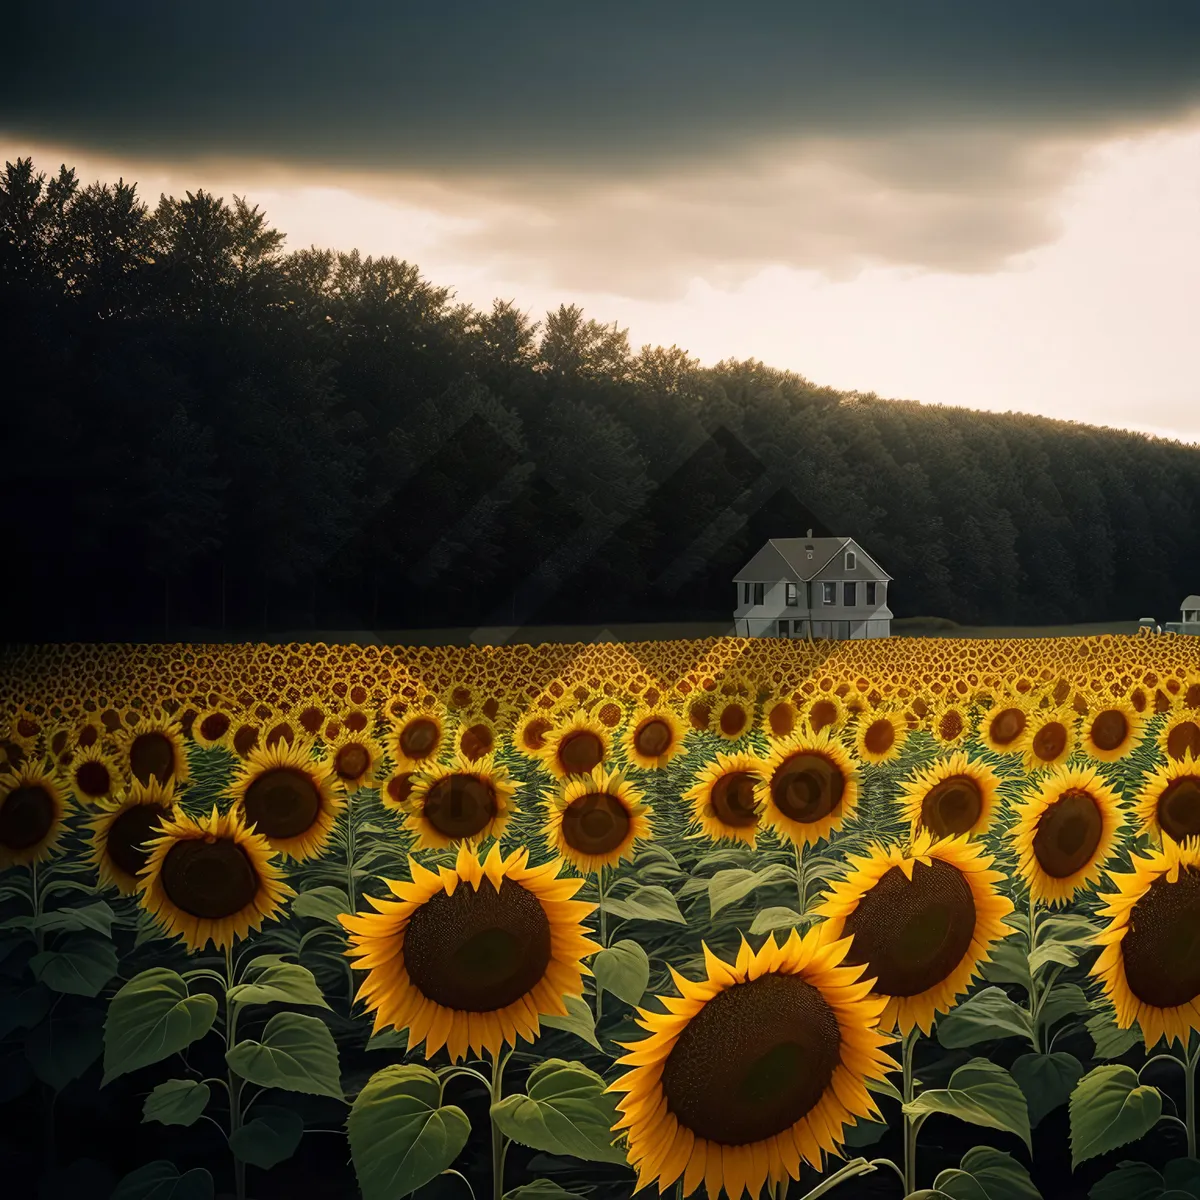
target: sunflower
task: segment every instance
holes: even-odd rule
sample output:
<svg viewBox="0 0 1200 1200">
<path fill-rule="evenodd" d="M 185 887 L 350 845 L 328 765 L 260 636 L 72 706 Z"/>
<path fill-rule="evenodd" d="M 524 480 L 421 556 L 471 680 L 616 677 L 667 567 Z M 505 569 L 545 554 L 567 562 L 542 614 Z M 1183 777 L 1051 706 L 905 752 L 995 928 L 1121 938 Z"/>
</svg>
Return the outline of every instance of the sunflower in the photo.
<svg viewBox="0 0 1200 1200">
<path fill-rule="evenodd" d="M 106 753 L 98 743 L 94 743 L 85 748 L 76 751 L 69 766 L 64 773 L 70 785 L 72 793 L 80 804 L 89 805 L 111 798 L 120 786 L 119 769 L 110 755 Z"/>
<path fill-rule="evenodd" d="M 955 699 L 941 703 L 931 709 L 925 717 L 929 731 L 941 749 L 957 749 L 962 746 L 969 736 L 971 729 L 969 714 L 965 704 Z"/>
<path fill-rule="evenodd" d="M 1016 752 L 1019 748 L 1030 718 L 1030 707 L 1024 700 L 1010 695 L 1000 694 L 979 722 L 979 738 L 986 747 L 994 753 L 1001 754 Z"/>
<path fill-rule="evenodd" d="M 417 773 L 406 804 L 406 828 L 416 835 L 413 850 L 443 849 L 458 841 L 476 842 L 491 837 L 499 838 L 516 809 L 511 801 L 516 789 L 504 768 L 495 764 L 491 756 L 473 762 L 460 756 L 450 765 L 437 763 Z"/>
<path fill-rule="evenodd" d="M 859 759 L 875 765 L 894 760 L 898 756 L 909 733 L 907 721 L 902 713 L 893 711 L 867 711 L 859 717 L 855 739 L 855 746 Z"/>
<path fill-rule="evenodd" d="M 863 967 L 843 965 L 846 941 L 823 946 L 814 930 L 802 938 L 794 929 L 781 947 L 772 934 L 755 954 L 743 937 L 735 962 L 725 963 L 704 946 L 705 979 L 694 983 L 671 970 L 680 998 L 659 997 L 666 1013 L 638 1009 L 638 1024 L 650 1036 L 620 1045 L 630 1052 L 617 1062 L 630 1069 L 607 1089 L 624 1094 L 616 1106 L 623 1116 L 613 1129 L 627 1131 L 628 1157 L 637 1172 L 635 1191 L 657 1182 L 660 1193 L 682 1177 L 682 1194 L 689 1197 L 703 1183 L 708 1196 L 760 1196 L 767 1185 L 800 1178 L 803 1162 L 822 1170 L 824 1154 L 837 1154 L 847 1130 L 861 1118 L 880 1117 L 868 1085 L 899 1068 L 883 1051 L 887 1040 L 875 1026 L 886 1001 L 870 995 L 870 981 L 859 982 Z"/>
<path fill-rule="evenodd" d="M 809 728 L 816 735 L 827 729 L 832 733 L 842 728 L 846 721 L 849 713 L 842 699 L 833 693 L 819 696 L 811 701 L 803 717 Z"/>
<path fill-rule="evenodd" d="M 148 784 L 152 776 L 162 783 L 172 782 L 177 786 L 187 781 L 189 773 L 184 737 L 179 722 L 169 718 L 148 716 L 137 720 L 118 735 L 118 745 L 121 758 L 131 777 L 142 784 Z"/>
<path fill-rule="evenodd" d="M 899 798 L 914 834 L 920 830 L 928 830 L 937 838 L 960 835 L 971 836 L 981 834 L 988 828 L 994 812 L 999 777 L 984 764 L 971 761 L 966 753 L 960 752 L 946 758 L 937 759 L 931 766 L 917 770 L 903 786 Z"/>
<path fill-rule="evenodd" d="M 276 918 L 293 889 L 283 881 L 281 870 L 271 861 L 273 851 L 265 838 L 247 829 L 235 812 L 220 814 L 215 806 L 209 816 L 196 819 L 183 815 L 161 819 L 162 833 L 151 841 L 146 862 L 140 873 L 142 906 L 159 921 L 169 936 L 181 936 L 190 951 L 203 951 L 210 941 L 219 952 L 257 928 L 267 919 Z"/>
<path fill-rule="evenodd" d="M 711 730 L 714 705 L 714 700 L 712 696 L 707 694 L 701 694 L 690 699 L 686 705 L 686 712 L 689 728 L 697 732 L 707 732 Z"/>
<path fill-rule="evenodd" d="M 457 713 L 470 708 L 481 698 L 481 693 L 478 687 L 460 677 L 453 680 L 443 688 L 438 698 L 443 706 L 450 711 Z"/>
<path fill-rule="evenodd" d="M 64 833 L 68 805 L 58 780 L 54 774 L 35 762 L 28 761 L 0 776 L 0 869 L 43 861 L 54 853 Z"/>
<path fill-rule="evenodd" d="M 1022 754 L 1025 767 L 1028 772 L 1066 764 L 1077 744 L 1076 730 L 1078 715 L 1069 707 L 1058 707 L 1030 712 L 1028 723 L 1015 748 Z"/>
<path fill-rule="evenodd" d="M 393 722 L 385 738 L 385 746 L 399 769 L 417 770 L 436 761 L 446 738 L 448 721 L 446 712 L 439 703 L 426 706 L 410 708 Z"/>
<path fill-rule="evenodd" d="M 723 739 L 728 742 L 736 741 L 750 730 L 753 721 L 754 703 L 740 694 L 732 694 L 717 700 L 712 709 L 712 729 Z"/>
<path fill-rule="evenodd" d="M 650 706 L 638 707 L 632 716 L 621 740 L 625 754 L 632 764 L 644 770 L 662 769 L 676 756 L 687 753 L 684 747 L 685 730 L 676 713 L 666 705 Z"/>
<path fill-rule="evenodd" d="M 848 935 L 855 939 L 845 960 L 847 964 L 865 964 L 876 993 L 887 998 L 879 1027 L 906 1034 L 915 1026 L 928 1035 L 937 1012 L 949 1012 L 989 956 L 992 943 L 1014 931 L 1002 921 L 1014 906 L 996 889 L 1003 873 L 990 870 L 994 859 L 984 854 L 982 844 L 960 836 L 936 840 L 925 830 L 906 848 L 874 845 L 866 856 L 849 856 L 850 874 L 836 884 L 815 911 L 828 919 L 817 928 L 822 939 L 833 943 Z"/>
<path fill-rule="evenodd" d="M 857 771 L 852 757 L 834 737 L 824 730 L 821 734 L 798 733 L 776 743 L 770 755 L 759 763 L 755 797 L 762 807 L 763 822 L 783 838 L 797 845 L 814 844 L 831 834 L 855 811 L 859 792 Z"/>
<path fill-rule="evenodd" d="M 1173 760 L 1181 760 L 1188 752 L 1195 758 L 1200 759 L 1200 714 L 1190 711 L 1181 711 L 1168 720 L 1160 732 L 1158 740 L 1160 755 Z"/>
<path fill-rule="evenodd" d="M 499 740 L 499 734 L 495 724 L 481 713 L 469 713 L 462 714 L 456 738 L 457 749 L 459 754 L 471 761 L 478 761 L 496 752 Z"/>
<path fill-rule="evenodd" d="M 606 727 L 583 710 L 576 708 L 568 720 L 555 725 L 545 736 L 545 745 L 539 753 L 539 760 L 554 777 L 561 780 L 575 774 L 585 774 L 607 760 L 611 749 L 611 735 Z"/>
<path fill-rule="evenodd" d="M 409 802 L 419 773 L 411 770 L 395 770 L 384 782 L 379 794 L 379 798 L 384 807 L 400 813 L 409 813 Z"/>
<path fill-rule="evenodd" d="M 235 811 L 245 826 L 266 839 L 273 853 L 299 861 L 319 856 L 327 845 L 337 818 L 345 803 L 340 785 L 328 761 L 312 757 L 312 742 L 280 742 L 271 747 L 256 749 L 238 769 L 230 786 Z"/>
<path fill-rule="evenodd" d="M 226 744 L 239 758 L 246 759 L 253 750 L 259 745 L 262 731 L 258 722 L 247 714 L 242 713 L 235 720 L 227 736 Z"/>
<path fill-rule="evenodd" d="M 540 752 L 544 749 L 546 736 L 554 726 L 554 718 L 539 708 L 533 708 L 524 712 L 517 722 L 512 732 L 512 747 L 527 759 L 540 761 Z"/>
<path fill-rule="evenodd" d="M 191 737 L 201 747 L 209 749 L 225 745 L 234 725 L 234 714 L 228 706 L 220 705 L 206 708 L 200 712 L 192 725 Z"/>
<path fill-rule="evenodd" d="M 596 767 L 588 775 L 571 777 L 557 788 L 543 792 L 549 811 L 543 832 L 551 852 L 568 860 L 582 873 L 591 873 L 631 856 L 635 842 L 652 837 L 648 806 L 642 793 L 626 780 L 622 772 Z"/>
<path fill-rule="evenodd" d="M 694 778 L 693 784 L 681 797 L 690 802 L 693 823 L 699 824 L 701 835 L 713 841 L 730 840 L 744 843 L 753 849 L 760 829 L 761 805 L 755 791 L 761 780 L 762 761 L 750 753 L 725 754 L 718 751 L 716 755 Z"/>
<path fill-rule="evenodd" d="M 332 775 L 346 791 L 352 793 L 369 783 L 382 758 L 382 752 L 378 743 L 366 733 L 343 729 L 337 738 L 332 740 L 329 747 L 329 762 Z"/>
<path fill-rule="evenodd" d="M 1136 813 L 1143 831 L 1160 835 L 1177 842 L 1200 835 L 1200 759 L 1186 752 L 1182 758 L 1169 760 L 1143 779 L 1136 803 Z"/>
<path fill-rule="evenodd" d="M 1118 761 L 1135 745 L 1145 727 L 1146 717 L 1126 701 L 1115 701 L 1097 703 L 1094 710 L 1082 721 L 1081 746 L 1089 756 L 1100 761 L 1113 762 Z"/>
<path fill-rule="evenodd" d="M 590 714 L 610 731 L 614 730 L 622 724 L 628 714 L 626 708 L 622 703 L 610 696 L 600 696 L 590 708 Z"/>
<path fill-rule="evenodd" d="M 139 876 L 148 859 L 147 841 L 161 834 L 161 819 L 177 815 L 172 783 L 162 784 L 153 777 L 148 785 L 133 781 L 126 792 L 101 805 L 101 814 L 87 823 L 91 833 L 91 861 L 98 871 L 100 886 L 113 886 L 123 895 L 131 895 L 137 891 L 141 883 Z"/>
<path fill-rule="evenodd" d="M 1102 981 L 1105 994 L 1114 1006 L 1119 1028 L 1140 1027 L 1147 1052 L 1163 1038 L 1187 1048 L 1192 1030 L 1200 1029 L 1200 843 L 1193 841 L 1181 845 L 1167 838 L 1162 849 L 1132 858 L 1133 872 L 1110 876 L 1118 891 L 1099 897 L 1106 903 L 1100 914 L 1108 919 L 1107 927 L 1094 939 L 1103 948 L 1090 973 Z"/>
<path fill-rule="evenodd" d="M 1120 796 L 1107 786 L 1095 767 L 1056 768 L 1040 783 L 1040 788 L 1018 807 L 1012 835 L 1019 858 L 1019 870 L 1036 902 L 1054 905 L 1069 903 L 1077 893 L 1096 882 L 1115 847 L 1123 820 Z"/>
<path fill-rule="evenodd" d="M 790 696 L 771 693 L 763 701 L 760 722 L 760 729 L 769 739 L 779 739 L 789 736 L 796 731 L 801 719 L 800 709 Z"/>
<path fill-rule="evenodd" d="M 600 949 L 582 924 L 596 906 L 572 899 L 584 880 L 558 878 L 561 859 L 530 869 L 524 847 L 503 858 L 495 844 L 484 861 L 465 845 L 460 845 L 454 869 L 427 870 L 410 857 L 411 883 L 384 880 L 396 900 L 366 899 L 377 912 L 340 916 L 352 943 L 346 952 L 356 969 L 369 971 L 357 995 L 374 1015 L 374 1032 L 390 1027 L 408 1030 L 408 1051 L 423 1041 L 426 1060 L 445 1045 L 452 1061 L 461 1061 L 469 1049 L 498 1056 L 506 1043 L 515 1046 L 519 1037 L 531 1042 L 540 1034 L 540 1015 L 567 1015 L 564 999 L 583 995 L 584 957 Z"/>
</svg>

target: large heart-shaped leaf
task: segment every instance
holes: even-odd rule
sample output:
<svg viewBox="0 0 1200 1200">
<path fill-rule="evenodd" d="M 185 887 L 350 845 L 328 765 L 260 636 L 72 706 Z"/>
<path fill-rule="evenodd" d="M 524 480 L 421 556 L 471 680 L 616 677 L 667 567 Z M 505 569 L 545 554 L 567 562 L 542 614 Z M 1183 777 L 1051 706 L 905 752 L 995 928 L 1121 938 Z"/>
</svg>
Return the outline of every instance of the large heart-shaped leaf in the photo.
<svg viewBox="0 0 1200 1200">
<path fill-rule="evenodd" d="M 1011 1073 L 1020 1086 L 1027 1100 L 1032 1128 L 1036 1127 L 1049 1112 L 1068 1101 L 1083 1072 L 1082 1066 L 1074 1056 L 1064 1052 L 1049 1054 L 1025 1054 L 1016 1059 L 1011 1068 Z"/>
<path fill-rule="evenodd" d="M 775 906 L 757 911 L 749 931 L 753 935 L 763 934 L 796 927 L 803 927 L 816 920 L 816 913 L 800 913 L 791 907 L 783 906 Z"/>
<path fill-rule="evenodd" d="M 30 963 L 35 978 L 54 991 L 95 998 L 118 971 L 117 951 L 110 941 L 93 933 L 85 933 L 67 935 L 54 949 L 35 954 Z"/>
<path fill-rule="evenodd" d="M 649 981 L 650 967 L 646 953 L 638 943 L 631 940 L 622 940 L 595 955 L 591 966 L 597 985 L 631 1005 L 637 1005 L 643 996 Z"/>
<path fill-rule="evenodd" d="M 177 973 L 164 968 L 152 968 L 134 977 L 115 994 L 109 1004 L 104 1033 L 105 1054 L 102 1086 L 119 1076 L 169 1057 L 206 1034 L 212 1026 L 217 1013 L 217 1001 L 209 994 L 189 995 L 186 982 Z"/>
<path fill-rule="evenodd" d="M 651 921 L 663 921 L 685 925 L 687 921 L 680 911 L 673 895 L 665 887 L 650 885 L 636 888 L 623 900 L 605 899 L 605 910 L 612 915 L 626 919 L 637 919 Z"/>
<path fill-rule="evenodd" d="M 227 1052 L 226 1059 L 230 1067 L 241 1077 L 259 1085 L 310 1094 L 343 1098 L 337 1048 L 331 1032 L 320 1018 L 296 1013 L 278 1013 L 267 1022 L 261 1041 L 244 1040 Z"/>
<path fill-rule="evenodd" d="M 1114 1059 L 1122 1056 L 1135 1045 L 1144 1040 L 1135 1025 L 1121 1030 L 1116 1024 L 1114 1015 L 1110 1010 L 1096 1014 L 1086 1022 L 1086 1027 L 1094 1042 L 1097 1059 Z"/>
<path fill-rule="evenodd" d="M 392 1200 L 415 1191 L 451 1166 L 468 1141 L 471 1123 L 460 1108 L 441 1105 L 442 1091 L 439 1079 L 428 1067 L 412 1064 L 394 1064 L 374 1074 L 354 1101 L 347 1123 L 352 1157 L 363 1200 Z"/>
<path fill-rule="evenodd" d="M 1107 1064 L 1096 1068 L 1081 1079 L 1070 1098 L 1072 1169 L 1091 1158 L 1136 1140 L 1145 1135 L 1157 1122 L 1161 1115 L 1162 1099 L 1156 1088 L 1139 1084 L 1136 1072 L 1131 1067 Z"/>
<path fill-rule="evenodd" d="M 263 1004 L 280 1002 L 329 1008 L 310 970 L 300 964 L 284 962 L 271 962 L 260 967 L 257 960 L 250 964 L 246 971 L 247 981 L 229 990 L 229 998 L 239 1004 Z"/>
<path fill-rule="evenodd" d="M 913 1116 L 926 1116 L 935 1112 L 951 1115 L 974 1124 L 1014 1133 L 1030 1148 L 1031 1142 L 1029 1116 L 1024 1096 L 1019 1086 L 1009 1073 L 996 1064 L 976 1057 L 952 1073 L 947 1088 L 925 1091 L 904 1107 L 904 1111 Z"/>
<path fill-rule="evenodd" d="M 1090 1200 L 1161 1200 L 1163 1189 L 1163 1177 L 1157 1170 L 1145 1163 L 1125 1161 L 1119 1164 L 1117 1168 L 1094 1184 L 1088 1194 Z"/>
<path fill-rule="evenodd" d="M 300 892 L 292 902 L 291 911 L 296 916 L 320 920 L 340 927 L 339 915 L 351 913 L 351 907 L 345 890 L 339 887 L 326 885 Z"/>
<path fill-rule="evenodd" d="M 49 1018 L 38 1023 L 25 1035 L 25 1055 L 36 1075 L 57 1092 L 82 1075 L 99 1057 L 103 1049 L 103 1013 L 94 1008 L 78 1008 L 69 1012 L 63 1004 Z"/>
<path fill-rule="evenodd" d="M 982 967 L 982 976 L 990 982 L 999 984 L 1010 983 L 1020 985 L 1027 993 L 1031 988 L 1031 977 L 1026 949 L 1020 937 L 1008 937 L 991 948 L 989 960 Z"/>
<path fill-rule="evenodd" d="M 1015 1004 L 1000 987 L 988 987 L 972 996 L 937 1022 L 937 1039 L 947 1049 L 967 1047 L 983 1041 L 994 1040 L 1008 1036 L 1019 1036 L 1033 1041 L 1032 1021 L 1029 1012 Z"/>
<path fill-rule="evenodd" d="M 213 1200 L 214 1188 L 212 1176 L 204 1168 L 195 1168 L 181 1175 L 172 1162 L 165 1160 L 156 1160 L 125 1176 L 113 1192 L 109 1200 Z"/>
<path fill-rule="evenodd" d="M 539 1020 L 541 1026 L 562 1030 L 573 1034 L 581 1038 L 597 1049 L 602 1049 L 595 1033 L 594 1013 L 582 998 L 574 996 L 566 996 L 562 998 L 569 1012 L 565 1016 L 555 1015 L 540 1015 Z"/>
<path fill-rule="evenodd" d="M 787 874 L 778 864 L 755 871 L 742 868 L 736 868 L 718 871 L 708 882 L 708 892 L 710 907 L 710 915 L 715 917 L 723 908 L 741 901 L 759 887 L 776 882 Z"/>
<path fill-rule="evenodd" d="M 299 1144 L 304 1132 L 303 1118 L 293 1110 L 277 1106 L 255 1105 L 252 1119 L 232 1133 L 229 1139 L 230 1148 L 239 1159 L 266 1171 L 292 1156 Z"/>
<path fill-rule="evenodd" d="M 207 1084 L 188 1079 L 172 1079 L 157 1085 L 146 1099 L 143 1106 L 143 1123 L 155 1121 L 168 1125 L 190 1126 L 201 1116 L 210 1098 L 210 1090 Z"/>
<path fill-rule="evenodd" d="M 509 1096 L 491 1107 L 491 1116 L 507 1137 L 521 1144 L 550 1154 L 567 1155 L 589 1161 L 623 1163 L 627 1161 L 626 1152 L 612 1145 L 612 1126 L 617 1123 L 616 1097 L 607 1093 L 603 1079 L 578 1062 L 550 1059 L 538 1064 L 527 1080 L 527 1094 Z"/>
</svg>

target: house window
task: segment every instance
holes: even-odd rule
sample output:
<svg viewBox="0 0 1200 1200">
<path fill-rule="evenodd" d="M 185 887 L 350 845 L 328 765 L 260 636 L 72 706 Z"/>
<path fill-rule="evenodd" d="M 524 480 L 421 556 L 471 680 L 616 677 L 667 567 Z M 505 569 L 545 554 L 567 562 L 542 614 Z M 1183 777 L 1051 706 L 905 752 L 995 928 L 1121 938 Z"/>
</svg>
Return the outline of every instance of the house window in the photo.
<svg viewBox="0 0 1200 1200">
<path fill-rule="evenodd" d="M 844 595 L 843 602 L 846 607 L 854 607 L 856 604 L 856 582 L 844 582 Z"/>
<path fill-rule="evenodd" d="M 804 636 L 806 633 L 806 621 L 802 620 L 793 620 L 793 631 L 796 636 Z"/>
<path fill-rule="evenodd" d="M 836 603 L 836 583 L 832 582 L 825 582 L 822 584 L 823 594 L 823 603 L 826 605 L 832 605 Z"/>
<path fill-rule="evenodd" d="M 779 620 L 778 625 L 778 637 L 789 637 L 789 622 L 786 620 Z"/>
<path fill-rule="evenodd" d="M 789 582 L 785 586 L 785 605 L 791 607 L 798 607 L 798 592 L 797 585 Z"/>
<path fill-rule="evenodd" d="M 762 583 L 755 583 L 753 586 L 753 603 L 756 605 L 762 605 L 764 602 L 764 595 L 765 585 Z"/>
<path fill-rule="evenodd" d="M 866 582 L 866 603 L 873 606 L 877 604 L 877 584 L 874 582 Z"/>
<path fill-rule="evenodd" d="M 845 566 L 847 570 L 854 570 L 856 565 L 856 557 L 855 552 L 849 551 L 845 555 Z"/>
<path fill-rule="evenodd" d="M 751 584 L 747 582 L 743 584 L 743 603 L 748 604 L 750 603 L 751 595 Z"/>
</svg>

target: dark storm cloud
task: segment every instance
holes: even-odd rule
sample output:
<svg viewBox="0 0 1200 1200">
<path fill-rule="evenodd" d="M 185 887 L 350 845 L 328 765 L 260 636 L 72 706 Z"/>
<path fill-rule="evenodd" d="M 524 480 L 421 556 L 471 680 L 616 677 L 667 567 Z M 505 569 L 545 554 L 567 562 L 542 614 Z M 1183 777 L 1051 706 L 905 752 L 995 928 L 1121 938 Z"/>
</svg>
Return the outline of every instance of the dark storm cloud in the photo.
<svg viewBox="0 0 1200 1200">
<path fill-rule="evenodd" d="M 152 156 L 218 153 L 341 167 L 500 174 L 533 166 L 657 173 L 672 163 L 778 139 L 877 137 L 901 129 L 988 124 L 1007 127 L 1077 129 L 1172 114 L 1196 99 L 1200 85 L 1200 3 L 1108 0 L 923 0 L 769 4 L 608 0 L 604 3 L 436 0 L 415 4 L 123 0 L 30 3 L 20 0 L 0 72 L 0 128 L 11 136 Z M 914 170 L 928 188 L 930 164 L 906 159 L 890 165 L 891 174 Z"/>
</svg>

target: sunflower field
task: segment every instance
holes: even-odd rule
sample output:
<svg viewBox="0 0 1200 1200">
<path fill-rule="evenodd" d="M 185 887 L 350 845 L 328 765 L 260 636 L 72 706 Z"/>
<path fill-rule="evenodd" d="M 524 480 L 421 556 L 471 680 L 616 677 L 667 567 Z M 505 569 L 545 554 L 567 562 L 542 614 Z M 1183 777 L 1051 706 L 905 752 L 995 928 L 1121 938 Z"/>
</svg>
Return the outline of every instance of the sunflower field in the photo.
<svg viewBox="0 0 1200 1200">
<path fill-rule="evenodd" d="M 884 639 L 841 643 L 719 638 L 688 642 L 417 648 L 339 645 L 57 645 L 14 648 L 0 664 L 0 1145 L 8 1196 L 196 1200 L 296 1197 L 546 1200 L 643 1196 L 899 1198 L 930 1200 L 1200 1200 L 1195 1084 L 1200 1051 L 1200 639 L 1110 636 L 1016 640 Z"/>
</svg>

